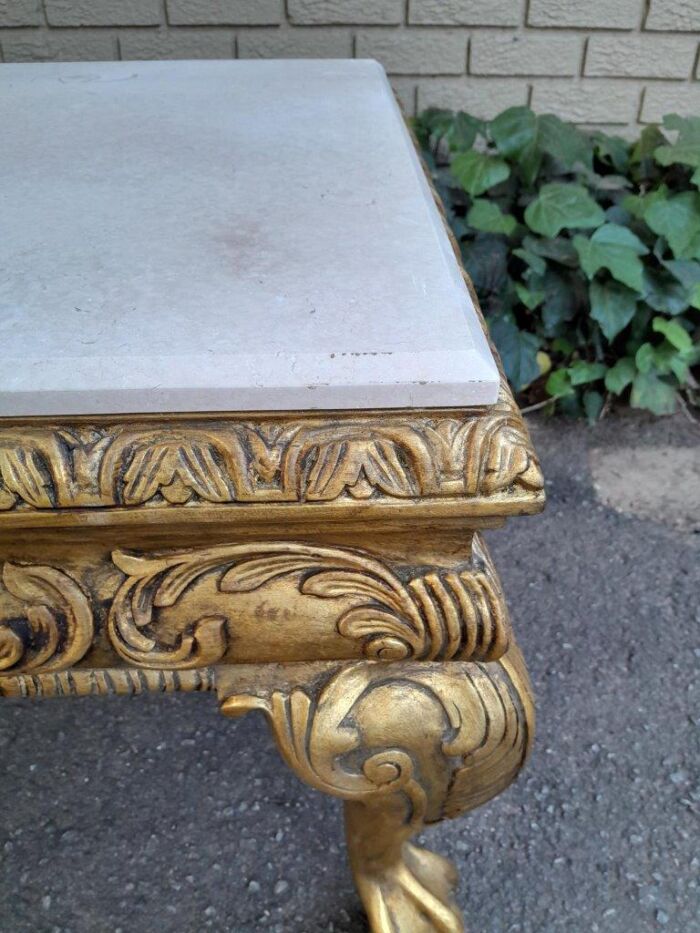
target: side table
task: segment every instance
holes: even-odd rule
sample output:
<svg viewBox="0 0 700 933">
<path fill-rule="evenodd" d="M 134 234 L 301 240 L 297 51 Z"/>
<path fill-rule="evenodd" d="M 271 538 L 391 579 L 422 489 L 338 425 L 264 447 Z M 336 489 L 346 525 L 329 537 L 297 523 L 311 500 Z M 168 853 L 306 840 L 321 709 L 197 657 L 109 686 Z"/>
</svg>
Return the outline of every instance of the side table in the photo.
<svg viewBox="0 0 700 933">
<path fill-rule="evenodd" d="M 512 633 L 503 593 L 480 532 L 543 507 L 543 478 L 526 429 L 486 341 L 478 309 L 381 68 L 374 62 L 117 62 L 1 66 L 0 115 L 11 152 L 0 169 L 3 196 L 0 343 L 0 695 L 26 698 L 182 691 L 214 691 L 226 716 L 261 710 L 269 721 L 283 759 L 307 784 L 345 800 L 347 845 L 356 883 L 374 933 L 463 930 L 450 862 L 410 842 L 424 827 L 477 806 L 503 790 L 521 770 L 531 745 L 534 714 L 527 673 Z"/>
</svg>

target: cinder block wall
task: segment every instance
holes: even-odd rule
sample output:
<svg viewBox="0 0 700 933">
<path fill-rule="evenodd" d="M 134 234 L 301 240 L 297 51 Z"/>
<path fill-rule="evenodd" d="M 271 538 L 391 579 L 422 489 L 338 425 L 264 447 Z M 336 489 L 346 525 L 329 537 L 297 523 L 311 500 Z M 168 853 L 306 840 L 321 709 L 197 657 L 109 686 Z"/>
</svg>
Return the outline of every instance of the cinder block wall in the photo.
<svg viewBox="0 0 700 933">
<path fill-rule="evenodd" d="M 222 57 L 375 57 L 384 64 L 408 113 L 433 105 L 464 109 L 487 118 L 510 105 L 530 103 L 538 112 L 552 112 L 580 124 L 611 127 L 618 133 L 634 133 L 638 125 L 656 121 L 669 111 L 700 115 L 700 66 L 698 62 L 700 0 L 0 0 L 0 49 L 4 61 L 32 61 Z"/>
</svg>

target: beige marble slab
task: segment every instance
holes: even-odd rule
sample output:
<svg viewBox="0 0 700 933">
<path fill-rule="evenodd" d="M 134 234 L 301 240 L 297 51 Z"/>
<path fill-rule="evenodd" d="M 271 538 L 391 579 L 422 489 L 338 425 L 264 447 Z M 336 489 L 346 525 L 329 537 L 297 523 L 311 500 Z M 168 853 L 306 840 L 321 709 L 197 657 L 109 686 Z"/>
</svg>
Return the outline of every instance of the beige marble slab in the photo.
<svg viewBox="0 0 700 933">
<path fill-rule="evenodd" d="M 0 415 L 89 414 L 129 412 L 457 406 L 490 403 L 497 398 L 498 374 L 382 67 L 370 61 L 182 61 L 0 65 Z"/>
</svg>

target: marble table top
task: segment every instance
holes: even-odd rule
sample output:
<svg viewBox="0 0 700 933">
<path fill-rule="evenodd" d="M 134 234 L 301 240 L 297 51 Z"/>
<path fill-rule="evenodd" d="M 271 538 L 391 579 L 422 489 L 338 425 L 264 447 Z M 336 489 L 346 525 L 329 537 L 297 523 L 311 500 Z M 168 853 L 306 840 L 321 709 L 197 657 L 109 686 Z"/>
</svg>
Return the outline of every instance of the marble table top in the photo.
<svg viewBox="0 0 700 933">
<path fill-rule="evenodd" d="M 0 416 L 26 415 L 467 406 L 493 403 L 497 396 L 498 374 L 421 168 L 381 67 L 373 61 L 202 61 L 0 65 Z"/>
</svg>

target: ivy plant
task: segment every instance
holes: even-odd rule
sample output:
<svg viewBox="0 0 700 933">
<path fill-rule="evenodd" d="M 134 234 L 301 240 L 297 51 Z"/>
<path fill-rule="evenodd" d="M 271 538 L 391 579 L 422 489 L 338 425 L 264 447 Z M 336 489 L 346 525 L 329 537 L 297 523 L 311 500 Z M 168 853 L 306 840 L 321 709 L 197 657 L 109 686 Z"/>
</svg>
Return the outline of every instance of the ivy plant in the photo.
<svg viewBox="0 0 700 933">
<path fill-rule="evenodd" d="M 668 115 L 661 126 L 647 126 L 635 142 L 598 132 L 587 134 L 549 114 L 537 115 L 527 107 L 513 107 L 487 122 L 465 113 L 434 109 L 423 112 L 415 122 L 415 129 L 511 383 L 523 402 L 585 415 L 593 422 L 616 400 L 662 415 L 700 403 L 694 370 L 700 362 L 700 119 Z"/>
</svg>

